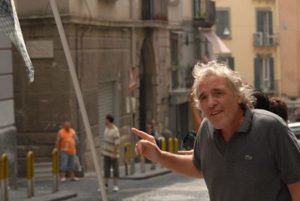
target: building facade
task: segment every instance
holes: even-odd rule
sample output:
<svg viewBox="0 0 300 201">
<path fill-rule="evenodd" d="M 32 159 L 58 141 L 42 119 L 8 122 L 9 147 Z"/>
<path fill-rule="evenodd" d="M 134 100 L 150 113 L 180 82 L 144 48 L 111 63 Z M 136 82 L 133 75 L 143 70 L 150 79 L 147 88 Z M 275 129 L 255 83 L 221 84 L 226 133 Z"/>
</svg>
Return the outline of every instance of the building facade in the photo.
<svg viewBox="0 0 300 201">
<path fill-rule="evenodd" d="M 189 114 L 187 100 L 191 83 L 191 67 L 204 55 L 210 55 L 208 42 L 198 27 L 210 28 L 214 22 L 214 5 L 213 1 L 175 0 L 65 0 L 57 2 L 86 106 L 96 146 L 100 157 L 101 143 L 103 135 L 105 115 L 109 113 L 114 115 L 121 132 L 122 143 L 133 141 L 130 131 L 131 125 L 146 130 L 147 125 L 153 119 L 157 120 L 160 131 L 174 136 L 187 131 L 191 124 L 188 119 Z M 70 120 L 79 134 L 80 142 L 78 147 L 81 160 L 86 170 L 92 170 L 93 166 L 89 147 L 85 134 L 72 83 L 69 74 L 66 60 L 48 0 L 42 0 L 35 2 L 28 0 L 15 0 L 26 44 L 36 72 L 35 82 L 31 84 L 27 82 L 24 69 L 20 68 L 23 64 L 20 56 L 15 53 L 13 62 L 14 72 L 15 109 L 19 160 L 21 165 L 24 158 L 24 153 L 29 150 L 34 150 L 39 161 L 48 161 L 54 145 L 56 133 L 63 121 Z"/>
<path fill-rule="evenodd" d="M 300 59 L 300 17 L 299 10 L 300 2 L 296 0 L 291 0 L 287 1 L 276 1 L 278 6 L 279 16 L 279 32 L 280 52 L 279 54 L 281 62 L 280 64 L 281 76 L 281 88 L 282 93 L 281 95 L 285 97 L 289 107 L 289 114 L 290 120 L 295 121 L 300 121 Z"/>
<path fill-rule="evenodd" d="M 16 184 L 17 161 L 16 138 L 15 115 L 14 103 L 13 82 L 12 52 L 12 46 L 10 40 L 6 35 L 0 34 L 0 114 L 1 112 L 0 121 L 0 152 L 1 156 L 5 153 L 8 157 L 9 164 L 10 178 L 10 184 L 13 188 Z"/>
<path fill-rule="evenodd" d="M 217 17 L 215 29 L 218 36 L 222 38 L 231 51 L 231 55 L 217 55 L 222 58 L 224 57 L 228 57 L 232 64 L 232 68 L 240 72 L 243 77 L 256 88 L 262 90 L 268 94 L 280 94 L 281 92 L 280 77 L 281 79 L 278 39 L 278 13 L 276 1 L 261 0 L 263 1 L 251 0 L 242 2 L 233 0 L 216 0 L 216 12 Z"/>
<path fill-rule="evenodd" d="M 222 38 L 231 51 L 230 59 L 235 69 L 241 73 L 243 77 L 257 89 L 259 89 L 270 95 L 282 96 L 287 103 L 289 108 L 289 116 L 291 121 L 295 121 L 300 114 L 299 87 L 299 50 L 300 46 L 299 39 L 299 13 L 297 9 L 299 5 L 299 1 L 293 1 L 285 2 L 273 0 L 253 0 L 245 1 L 242 5 L 239 1 L 231 0 L 216 0 L 216 15 L 217 17 L 215 29 L 218 36 Z M 223 54 L 218 56 L 222 58 Z"/>
</svg>

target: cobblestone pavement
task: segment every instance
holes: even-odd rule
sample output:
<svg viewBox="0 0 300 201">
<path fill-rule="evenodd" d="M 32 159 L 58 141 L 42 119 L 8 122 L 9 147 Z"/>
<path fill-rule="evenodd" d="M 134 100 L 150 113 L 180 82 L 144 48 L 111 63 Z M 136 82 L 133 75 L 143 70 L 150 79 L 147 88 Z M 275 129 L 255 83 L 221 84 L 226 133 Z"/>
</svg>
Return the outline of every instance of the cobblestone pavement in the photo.
<svg viewBox="0 0 300 201">
<path fill-rule="evenodd" d="M 179 183 L 177 183 L 167 186 L 161 188 L 153 189 L 147 192 L 137 195 L 124 199 L 124 201 L 162 201 L 160 200 L 169 201 L 209 201 L 209 200 L 206 187 L 203 180 L 193 180 L 189 182 Z"/>
</svg>

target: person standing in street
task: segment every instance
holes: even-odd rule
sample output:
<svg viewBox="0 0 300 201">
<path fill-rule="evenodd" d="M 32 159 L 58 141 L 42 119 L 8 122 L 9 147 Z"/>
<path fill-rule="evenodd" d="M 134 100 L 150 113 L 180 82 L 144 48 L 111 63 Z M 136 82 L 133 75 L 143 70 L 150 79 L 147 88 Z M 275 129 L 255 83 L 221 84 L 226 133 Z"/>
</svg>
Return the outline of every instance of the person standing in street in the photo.
<svg viewBox="0 0 300 201">
<path fill-rule="evenodd" d="M 104 179 L 106 188 L 108 189 L 108 180 L 111 176 L 110 172 L 112 167 L 113 171 L 113 184 L 114 182 L 113 191 L 115 192 L 119 191 L 119 189 L 117 181 L 119 177 L 119 166 L 118 161 L 119 155 L 120 135 L 119 130 L 115 124 L 114 123 L 114 118 L 113 116 L 108 114 L 106 117 L 104 135 L 104 145 L 103 149 L 104 163 Z"/>
<path fill-rule="evenodd" d="M 149 127 L 148 134 L 149 134 L 155 138 L 156 143 L 157 143 L 160 136 L 159 133 L 156 122 L 154 119 L 152 119 L 149 125 Z M 153 170 L 156 168 L 156 163 L 153 161 L 151 161 L 151 165 L 150 169 Z"/>
<path fill-rule="evenodd" d="M 60 129 L 57 135 L 56 144 L 57 149 L 59 150 L 60 156 L 60 178 L 62 182 L 66 181 L 66 177 L 68 173 L 72 181 L 75 181 L 79 179 L 74 175 L 75 164 L 76 150 L 76 144 L 77 138 L 75 132 L 75 130 L 71 127 L 71 123 L 69 121 L 65 121 L 63 124 L 63 128 Z"/>
<path fill-rule="evenodd" d="M 238 73 L 230 69 L 224 64 L 213 61 L 204 64 L 196 64 L 193 73 L 195 80 L 193 87 L 193 93 L 196 104 L 201 110 L 204 117 L 197 135 L 193 155 L 180 155 L 166 152 L 159 149 L 153 137 L 135 128 L 131 129 L 134 134 L 142 138 L 136 145 L 136 152 L 178 173 L 193 177 L 204 178 L 211 201 L 300 201 L 300 149 L 295 136 L 280 117 L 266 110 L 252 109 L 252 88 L 244 82 Z"/>
</svg>

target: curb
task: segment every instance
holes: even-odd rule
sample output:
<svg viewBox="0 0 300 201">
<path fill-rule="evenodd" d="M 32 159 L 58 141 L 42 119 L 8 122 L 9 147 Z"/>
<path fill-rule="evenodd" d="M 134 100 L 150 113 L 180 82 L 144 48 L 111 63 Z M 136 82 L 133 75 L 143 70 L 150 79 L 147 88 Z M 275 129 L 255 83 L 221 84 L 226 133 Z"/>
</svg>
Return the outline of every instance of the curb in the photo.
<svg viewBox="0 0 300 201">
<path fill-rule="evenodd" d="M 141 180 L 150 178 L 163 175 L 170 173 L 171 173 L 171 171 L 167 169 L 162 169 L 164 170 L 155 171 L 151 173 L 147 174 L 140 173 L 138 174 L 126 176 L 120 177 L 121 180 Z"/>
<path fill-rule="evenodd" d="M 19 200 L 30 201 L 62 201 L 67 200 L 72 198 L 77 197 L 77 193 L 68 191 L 59 191 L 55 193 L 50 193 L 42 195 L 40 195 L 30 198 L 21 199 Z"/>
</svg>

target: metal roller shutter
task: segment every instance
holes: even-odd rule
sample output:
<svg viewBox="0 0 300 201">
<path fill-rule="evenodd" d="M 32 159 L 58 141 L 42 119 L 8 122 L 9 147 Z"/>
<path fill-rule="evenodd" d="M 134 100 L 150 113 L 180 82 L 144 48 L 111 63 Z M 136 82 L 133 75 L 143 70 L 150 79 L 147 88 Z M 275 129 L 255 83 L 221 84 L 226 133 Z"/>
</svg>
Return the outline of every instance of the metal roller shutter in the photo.
<svg viewBox="0 0 300 201">
<path fill-rule="evenodd" d="M 115 109 L 114 111 L 115 105 L 115 101 L 114 95 L 116 94 L 115 91 L 115 82 L 113 81 L 109 82 L 99 83 L 98 104 L 99 126 L 100 142 L 102 146 L 103 139 L 103 135 L 105 127 L 105 117 L 107 114 L 111 114 L 115 116 Z"/>
</svg>

